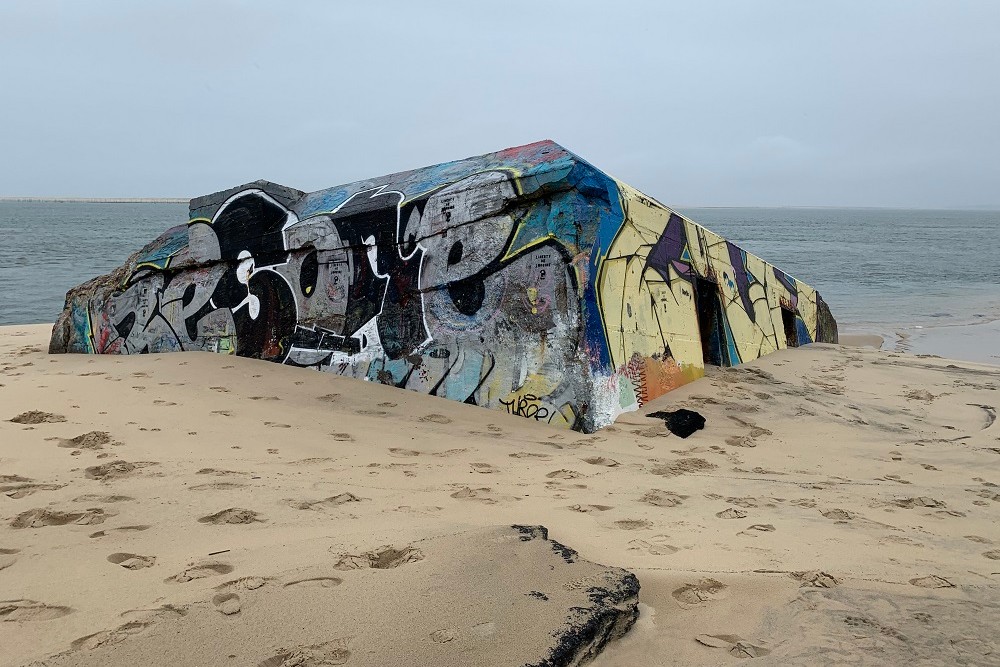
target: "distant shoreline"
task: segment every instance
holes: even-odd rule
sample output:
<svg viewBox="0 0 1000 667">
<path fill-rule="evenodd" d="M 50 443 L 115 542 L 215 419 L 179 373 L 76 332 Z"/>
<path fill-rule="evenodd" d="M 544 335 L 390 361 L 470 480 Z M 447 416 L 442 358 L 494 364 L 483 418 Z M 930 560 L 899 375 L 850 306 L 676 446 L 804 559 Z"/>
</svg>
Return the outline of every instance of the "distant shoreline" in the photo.
<svg viewBox="0 0 1000 667">
<path fill-rule="evenodd" d="M 18 197 L 0 196 L 0 202 L 26 202 L 69 203 L 181 203 L 188 204 L 189 198 L 161 198 L 139 197 Z"/>
</svg>

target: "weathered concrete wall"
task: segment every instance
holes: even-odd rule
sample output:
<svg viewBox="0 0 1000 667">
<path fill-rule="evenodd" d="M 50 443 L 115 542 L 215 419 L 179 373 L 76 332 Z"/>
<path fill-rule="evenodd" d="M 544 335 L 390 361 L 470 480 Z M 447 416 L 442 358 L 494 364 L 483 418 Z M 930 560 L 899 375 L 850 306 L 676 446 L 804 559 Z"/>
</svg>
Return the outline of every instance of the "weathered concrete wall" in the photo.
<svg viewBox="0 0 1000 667">
<path fill-rule="evenodd" d="M 616 416 L 703 374 L 705 361 L 731 366 L 792 344 L 836 340 L 836 322 L 815 290 L 602 172 L 552 142 L 539 143 L 307 194 L 262 180 L 191 201 L 189 223 L 168 230 L 113 273 L 72 289 L 53 332 L 51 351 L 123 354 L 191 350 L 233 353 L 385 383 L 587 431 L 609 424 Z"/>
</svg>

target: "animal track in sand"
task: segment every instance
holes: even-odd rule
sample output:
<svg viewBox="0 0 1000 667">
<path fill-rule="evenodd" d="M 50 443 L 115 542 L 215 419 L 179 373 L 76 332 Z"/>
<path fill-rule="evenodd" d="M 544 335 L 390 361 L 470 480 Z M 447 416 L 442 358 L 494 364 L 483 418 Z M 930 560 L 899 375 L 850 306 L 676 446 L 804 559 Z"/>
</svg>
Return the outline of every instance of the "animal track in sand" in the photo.
<svg viewBox="0 0 1000 667">
<path fill-rule="evenodd" d="M 224 574 L 228 574 L 234 570 L 234 566 L 221 562 L 207 562 L 193 565 L 183 571 L 164 580 L 167 583 L 184 583 L 195 580 Z"/>
<path fill-rule="evenodd" d="M 417 562 L 424 559 L 423 552 L 411 546 L 396 548 L 390 545 L 386 545 L 374 550 L 357 555 L 344 553 L 333 567 L 338 570 L 349 570 L 370 568 L 375 569 L 389 569 L 398 567 L 405 564 Z"/>
<path fill-rule="evenodd" d="M 349 492 L 345 492 L 340 494 L 323 499 L 314 501 L 295 501 L 291 500 L 287 501 L 293 508 L 301 510 L 311 510 L 320 511 L 324 509 L 338 507 L 347 503 L 351 503 L 360 502 L 362 499 Z"/>
<path fill-rule="evenodd" d="M 108 555 L 107 560 L 126 569 L 135 570 L 147 568 L 155 565 L 156 557 L 120 552 Z"/>
<path fill-rule="evenodd" d="M 66 417 L 61 415 L 36 410 L 32 410 L 20 414 L 8 420 L 9 422 L 27 425 L 35 425 L 43 423 L 52 423 L 67 422 Z"/>
<path fill-rule="evenodd" d="M 711 578 L 704 578 L 693 584 L 689 583 L 681 587 L 674 590 L 671 594 L 674 599 L 682 603 L 690 605 L 698 605 L 725 597 L 727 586 L 721 582 Z"/>
<path fill-rule="evenodd" d="M 241 610 L 240 597 L 234 593 L 223 593 L 213 596 L 212 603 L 220 613 L 228 616 L 238 614 Z"/>
<path fill-rule="evenodd" d="M 343 580 L 337 577 L 312 577 L 310 578 L 300 579 L 287 582 L 282 586 L 287 587 L 295 586 L 325 588 L 333 588 L 340 585 Z"/>
<path fill-rule="evenodd" d="M 452 422 L 452 419 L 440 414 L 432 413 L 427 415 L 426 415 L 419 418 L 419 421 L 423 422 L 427 422 L 441 424 L 448 424 Z"/>
<path fill-rule="evenodd" d="M 91 431 L 71 438 L 65 439 L 60 439 L 59 447 L 66 448 L 98 450 L 103 449 L 103 446 L 112 443 L 112 439 L 109 433 L 104 431 Z"/>
<path fill-rule="evenodd" d="M 297 647 L 281 651 L 275 655 L 258 663 L 258 667 L 324 667 L 332 665 L 341 665 L 347 663 L 351 656 L 346 639 L 338 639 L 328 642 L 317 644 Z"/>
<path fill-rule="evenodd" d="M 0 600 L 0 621 L 7 622 L 31 622 L 53 620 L 67 615 L 73 612 L 72 608 L 67 606 L 51 605 L 27 599 L 16 599 L 12 600 Z"/>
<path fill-rule="evenodd" d="M 147 530 L 152 527 L 148 525 L 131 525 L 129 526 L 124 526 L 102 530 L 93 533 L 88 536 L 90 538 L 102 538 L 113 532 L 123 532 L 127 533 L 132 532 L 139 532 Z"/>
<path fill-rule="evenodd" d="M 36 508 L 18 514 L 10 523 L 11 528 L 38 528 L 50 526 L 60 526 L 69 524 L 84 525 L 93 525 L 102 523 L 113 514 L 106 512 L 100 508 L 91 508 L 81 512 L 65 512 L 49 510 L 42 508 Z"/>
<path fill-rule="evenodd" d="M 204 516 L 198 519 L 199 523 L 219 525 L 228 524 L 247 524 L 264 521 L 257 512 L 249 509 L 235 507 L 225 509 L 210 515 Z"/>
</svg>

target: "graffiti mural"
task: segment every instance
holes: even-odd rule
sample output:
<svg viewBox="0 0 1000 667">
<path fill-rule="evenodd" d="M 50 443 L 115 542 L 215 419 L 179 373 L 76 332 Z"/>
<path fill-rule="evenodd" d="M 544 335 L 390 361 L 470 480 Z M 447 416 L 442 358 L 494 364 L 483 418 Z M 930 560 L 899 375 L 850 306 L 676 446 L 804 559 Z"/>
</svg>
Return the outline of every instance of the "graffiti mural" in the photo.
<svg viewBox="0 0 1000 667">
<path fill-rule="evenodd" d="M 815 290 L 599 170 L 552 142 L 540 143 L 307 194 L 264 180 L 191 201 L 189 222 L 167 231 L 113 272 L 71 290 L 53 333 L 51 351 L 117 354 L 202 350 L 253 357 L 396 386 L 588 432 L 610 423 L 618 415 L 704 374 L 705 364 L 734 365 L 791 345 L 836 341 L 836 322 Z"/>
</svg>

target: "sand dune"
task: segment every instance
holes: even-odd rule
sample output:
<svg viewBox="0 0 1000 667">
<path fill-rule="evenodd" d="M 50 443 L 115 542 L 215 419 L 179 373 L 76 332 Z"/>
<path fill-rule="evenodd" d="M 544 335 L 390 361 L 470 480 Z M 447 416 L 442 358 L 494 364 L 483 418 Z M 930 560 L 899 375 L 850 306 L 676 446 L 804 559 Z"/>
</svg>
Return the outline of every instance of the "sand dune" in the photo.
<svg viewBox="0 0 1000 667">
<path fill-rule="evenodd" d="M 337 564 L 389 545 L 396 557 L 418 541 L 484 527 L 524 524 L 547 526 L 552 537 L 578 551 L 583 559 L 633 571 L 641 583 L 641 615 L 631 633 L 608 647 L 593 664 L 605 667 L 630 665 L 714 665 L 752 658 L 756 664 L 1000 664 L 1000 373 L 995 367 L 821 344 L 778 353 L 740 368 L 715 372 L 590 435 L 566 432 L 519 418 L 378 385 L 258 361 L 201 353 L 133 357 L 47 356 L 48 327 L 7 327 L 0 330 L 0 665 L 21 665 L 62 653 L 51 664 L 105 664 L 109 638 L 117 647 L 148 642 L 149 628 L 177 628 L 176 616 L 207 619 L 184 625 L 175 642 L 200 650 L 200 664 L 237 664 L 212 637 L 248 631 L 250 603 L 261 625 L 250 653 L 240 658 L 276 667 L 278 664 L 364 664 L 364 652 L 334 627 L 310 640 L 321 649 L 293 655 L 303 617 L 258 603 L 301 571 L 304 588 L 334 592 L 310 617 L 321 625 L 324 604 L 337 606 Z M 672 435 L 648 411 L 689 407 L 706 417 L 705 429 L 684 440 Z M 377 635 L 404 654 L 414 639 L 397 623 Z M 399 603 L 432 618 L 438 612 L 399 592 Z M 507 664 L 509 645 L 484 664 Z M 470 570 L 462 585 L 472 587 L 484 574 Z M 463 640 L 440 642 L 447 650 L 463 651 Z"/>
</svg>

